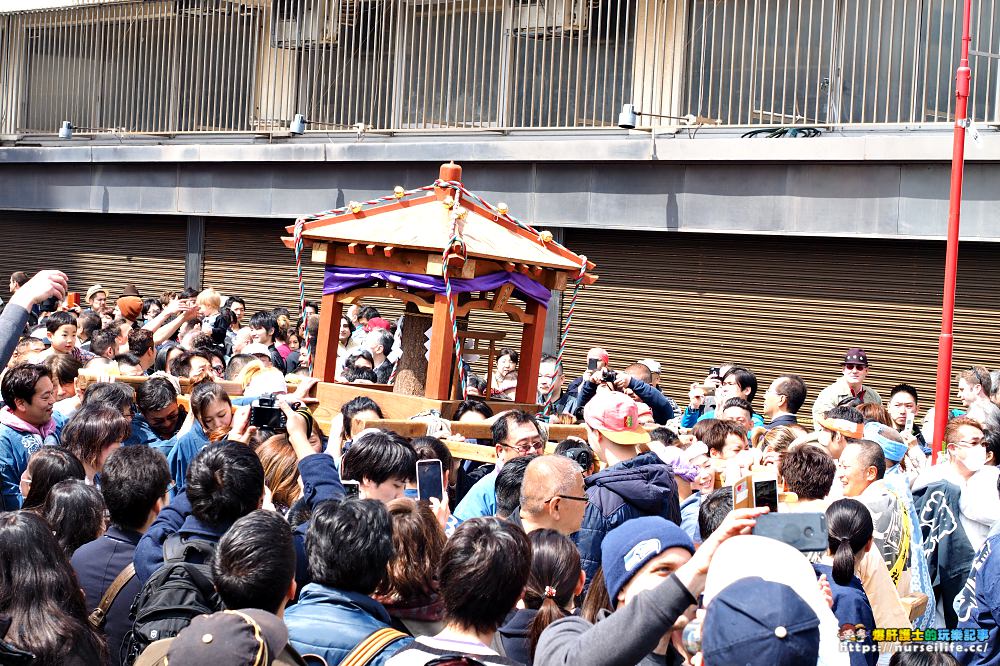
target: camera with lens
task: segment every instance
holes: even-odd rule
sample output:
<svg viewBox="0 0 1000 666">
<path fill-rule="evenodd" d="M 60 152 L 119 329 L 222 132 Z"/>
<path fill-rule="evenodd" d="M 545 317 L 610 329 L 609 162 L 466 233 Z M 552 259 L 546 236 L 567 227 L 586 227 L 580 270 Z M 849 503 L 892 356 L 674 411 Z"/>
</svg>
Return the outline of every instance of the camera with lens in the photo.
<svg viewBox="0 0 1000 666">
<path fill-rule="evenodd" d="M 617 378 L 617 373 L 613 370 L 609 368 L 602 368 L 600 376 L 600 383 L 613 383 Z"/>
<path fill-rule="evenodd" d="M 277 404 L 277 400 L 274 394 L 264 394 L 252 403 L 250 413 L 250 425 L 276 433 L 282 433 L 287 431 L 287 420 L 284 413 Z M 302 415 L 306 422 L 307 437 L 312 435 L 313 419 L 311 412 L 300 403 L 296 402 L 289 405 L 293 411 Z"/>
</svg>

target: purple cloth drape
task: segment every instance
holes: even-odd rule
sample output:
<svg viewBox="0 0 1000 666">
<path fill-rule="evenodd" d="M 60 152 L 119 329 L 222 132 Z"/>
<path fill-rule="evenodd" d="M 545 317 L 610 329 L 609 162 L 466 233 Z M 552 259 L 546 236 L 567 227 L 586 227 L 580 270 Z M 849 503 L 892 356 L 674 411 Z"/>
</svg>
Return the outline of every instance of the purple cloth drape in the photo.
<svg viewBox="0 0 1000 666">
<path fill-rule="evenodd" d="M 425 290 L 440 294 L 445 294 L 444 278 L 424 275 L 382 270 L 327 266 L 325 272 L 323 294 L 337 293 L 368 285 L 380 280 L 414 289 Z M 532 300 L 547 308 L 551 293 L 549 289 L 524 274 L 500 271 L 471 279 L 451 278 L 453 293 L 494 290 L 508 283 L 513 283 L 516 291 L 521 297 Z"/>
</svg>

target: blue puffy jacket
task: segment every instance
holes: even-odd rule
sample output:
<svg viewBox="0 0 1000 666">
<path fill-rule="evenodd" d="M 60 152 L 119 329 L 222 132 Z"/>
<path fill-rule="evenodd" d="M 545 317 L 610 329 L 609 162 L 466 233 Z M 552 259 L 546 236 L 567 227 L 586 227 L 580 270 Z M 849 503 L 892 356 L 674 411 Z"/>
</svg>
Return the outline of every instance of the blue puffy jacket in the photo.
<svg viewBox="0 0 1000 666">
<path fill-rule="evenodd" d="M 679 525 L 681 520 L 677 487 L 672 468 L 663 462 L 653 453 L 646 453 L 615 465 L 585 479 L 586 490 L 589 500 L 580 529 L 574 536 L 589 583 L 601 563 L 601 546 L 604 536 L 611 530 L 632 518 L 651 515 L 661 516 Z"/>
<path fill-rule="evenodd" d="M 359 593 L 334 589 L 315 583 L 310 583 L 302 591 L 297 603 L 285 610 L 284 620 L 288 629 L 290 643 L 301 654 L 315 654 L 321 656 L 329 664 L 339 664 L 358 645 L 377 630 L 390 626 L 391 619 L 384 607 L 378 602 L 367 596 Z M 396 652 L 410 644 L 414 639 L 406 637 L 391 644 L 367 663 L 371 666 L 381 666 Z"/>
</svg>

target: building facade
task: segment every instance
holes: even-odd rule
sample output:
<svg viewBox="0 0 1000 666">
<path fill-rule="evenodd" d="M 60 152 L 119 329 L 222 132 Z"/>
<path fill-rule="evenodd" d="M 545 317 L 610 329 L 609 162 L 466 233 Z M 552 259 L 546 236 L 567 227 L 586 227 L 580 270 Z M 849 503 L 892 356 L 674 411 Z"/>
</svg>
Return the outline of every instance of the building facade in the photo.
<svg viewBox="0 0 1000 666">
<path fill-rule="evenodd" d="M 433 181 L 439 163 L 453 159 L 465 167 L 464 184 L 493 202 L 504 201 L 519 218 L 552 230 L 566 245 L 596 261 L 601 279 L 582 293 L 569 344 L 568 372 L 580 372 L 588 345 L 606 346 L 618 368 L 643 356 L 660 360 L 669 391 L 682 402 L 687 384 L 723 360 L 747 363 L 765 383 L 778 373 L 799 369 L 815 393 L 837 375 L 840 353 L 853 344 L 868 348 L 877 389 L 908 380 L 930 403 L 939 319 L 961 2 L 957 0 L 413 0 L 9 0 L 0 19 L 0 237 L 6 248 L 0 269 L 8 271 L 62 266 L 79 292 L 97 281 L 114 289 L 132 280 L 146 296 L 187 283 L 244 295 L 251 310 L 295 303 L 297 291 L 293 257 L 277 240 L 294 218 Z M 1000 304 L 992 294 L 998 226 L 1000 13 L 992 0 L 974 0 L 972 115 L 976 129 L 967 151 L 954 363 L 1000 365 L 992 334 L 1000 322 Z M 634 130 L 618 127 L 626 103 L 639 111 Z M 306 268 L 308 294 L 320 292 L 319 267 Z M 550 313 L 554 331 L 566 306 L 556 302 Z M 70 139 L 58 136 L 66 121 L 74 128 Z"/>
</svg>

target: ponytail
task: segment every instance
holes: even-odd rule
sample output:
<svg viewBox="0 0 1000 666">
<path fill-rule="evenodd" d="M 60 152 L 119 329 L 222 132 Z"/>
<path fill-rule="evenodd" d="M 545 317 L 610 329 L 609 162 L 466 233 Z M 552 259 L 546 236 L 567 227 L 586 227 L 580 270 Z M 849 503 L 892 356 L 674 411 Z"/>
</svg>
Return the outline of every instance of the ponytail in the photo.
<svg viewBox="0 0 1000 666">
<path fill-rule="evenodd" d="M 840 585 L 848 585 L 855 574 L 855 554 L 848 539 L 835 537 L 832 534 L 829 539 L 829 543 L 830 551 L 833 557 L 833 564 L 832 571 L 834 581 Z"/>
<path fill-rule="evenodd" d="M 579 551 L 569 538 L 552 529 L 539 529 L 528 534 L 532 547 L 532 562 L 524 597 L 525 608 L 538 610 L 528 630 L 528 650 L 533 659 L 538 641 L 545 628 L 567 614 L 566 608 L 571 605 L 581 571 Z"/>
<path fill-rule="evenodd" d="M 528 645 L 530 657 L 534 658 L 535 650 L 541 635 L 546 627 L 565 616 L 565 612 L 557 602 L 555 597 L 546 597 L 542 602 L 529 628 L 528 635 Z"/>
<path fill-rule="evenodd" d="M 828 549 L 833 558 L 833 580 L 840 585 L 849 585 L 855 574 L 855 556 L 865 548 L 872 538 L 873 532 L 873 521 L 869 511 L 865 505 L 855 499 L 841 499 L 831 504 L 826 513 L 828 529 Z"/>
</svg>

